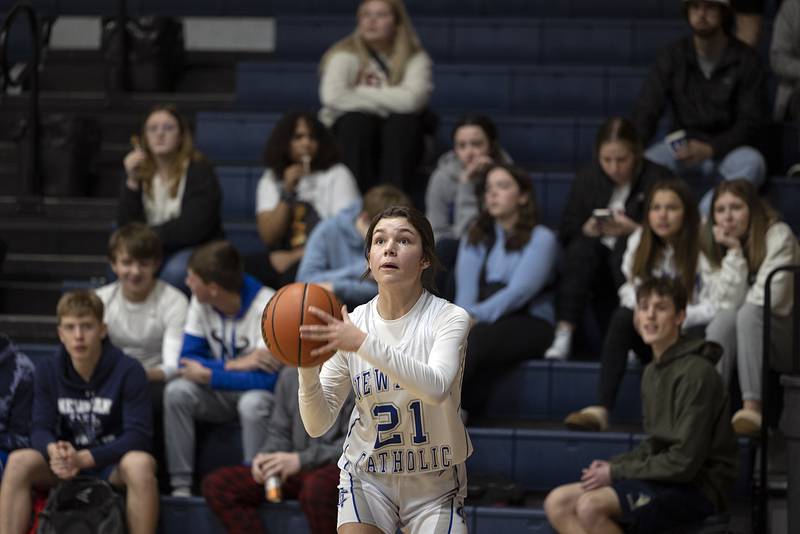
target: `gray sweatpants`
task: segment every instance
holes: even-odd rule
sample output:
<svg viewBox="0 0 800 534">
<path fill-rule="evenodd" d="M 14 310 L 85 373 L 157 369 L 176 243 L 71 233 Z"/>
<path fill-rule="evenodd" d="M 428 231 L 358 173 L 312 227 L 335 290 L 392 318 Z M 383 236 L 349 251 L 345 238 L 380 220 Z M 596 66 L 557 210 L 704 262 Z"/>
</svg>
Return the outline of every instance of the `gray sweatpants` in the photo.
<svg viewBox="0 0 800 534">
<path fill-rule="evenodd" d="M 223 423 L 239 419 L 241 424 L 244 457 L 244 461 L 249 462 L 263 446 L 266 440 L 268 422 L 273 404 L 273 392 L 262 390 L 234 391 L 217 391 L 182 378 L 178 378 L 167 383 L 164 394 L 164 430 L 168 471 L 172 487 L 191 486 L 195 457 L 195 421 Z"/>
<path fill-rule="evenodd" d="M 720 344 L 723 349 L 723 355 L 717 366 L 726 386 L 728 386 L 734 369 L 738 369 L 739 382 L 743 400 L 761 401 L 763 353 L 763 307 L 746 302 L 738 309 L 720 311 L 706 328 L 706 339 Z M 792 330 L 791 316 L 783 317 L 772 314 L 772 352 L 770 359 L 773 369 L 785 369 L 791 357 Z"/>
</svg>

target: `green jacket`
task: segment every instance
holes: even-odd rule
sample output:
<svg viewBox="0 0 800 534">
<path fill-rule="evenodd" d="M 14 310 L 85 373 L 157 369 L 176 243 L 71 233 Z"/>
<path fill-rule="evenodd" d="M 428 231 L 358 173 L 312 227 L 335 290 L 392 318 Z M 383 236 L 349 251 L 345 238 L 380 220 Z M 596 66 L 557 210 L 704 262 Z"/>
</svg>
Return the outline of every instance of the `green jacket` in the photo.
<svg viewBox="0 0 800 534">
<path fill-rule="evenodd" d="M 645 433 L 649 436 L 632 451 L 610 459 L 613 480 L 635 479 L 696 485 L 720 511 L 727 507 L 727 498 L 738 475 L 738 447 L 730 422 L 727 392 L 714 366 L 722 352 L 719 345 L 701 340 L 681 338 L 662 355 L 659 362 L 652 361 L 645 369 L 641 383 Z"/>
</svg>

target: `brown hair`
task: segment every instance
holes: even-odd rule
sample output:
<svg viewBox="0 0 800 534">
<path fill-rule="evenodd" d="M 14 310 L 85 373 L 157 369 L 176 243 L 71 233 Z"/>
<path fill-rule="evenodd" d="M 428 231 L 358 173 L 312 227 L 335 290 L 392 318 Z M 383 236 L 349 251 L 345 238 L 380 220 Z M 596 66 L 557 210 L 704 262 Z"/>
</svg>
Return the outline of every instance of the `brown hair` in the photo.
<svg viewBox="0 0 800 534">
<path fill-rule="evenodd" d="M 409 207 L 413 205 L 407 195 L 401 190 L 395 186 L 391 185 L 381 185 L 370 188 L 363 197 L 362 211 L 371 221 L 376 216 L 385 210 L 393 206 Z"/>
<path fill-rule="evenodd" d="M 163 256 L 162 249 L 162 243 L 157 233 L 148 225 L 138 222 L 135 222 L 124 225 L 113 232 L 109 240 L 108 247 L 108 256 L 111 262 L 115 262 L 119 254 L 124 251 L 133 258 L 140 261 L 145 260 L 152 260 L 160 262 Z"/>
<path fill-rule="evenodd" d="M 205 244 L 195 249 L 189 259 L 188 268 L 206 284 L 215 283 L 225 290 L 238 293 L 242 288 L 244 276 L 241 258 L 237 250 L 230 242 L 223 240 L 217 240 Z"/>
<path fill-rule="evenodd" d="M 394 42 L 389 59 L 389 85 L 397 85 L 402 81 L 407 64 L 412 57 L 423 49 L 402 0 L 378 0 L 387 4 L 392 10 L 394 17 L 396 30 Z M 334 53 L 342 51 L 354 54 L 358 57 L 359 71 L 363 69 L 370 61 L 370 55 L 366 44 L 360 35 L 357 26 L 352 34 L 337 42 L 326 51 L 320 63 L 320 72 L 324 71 L 330 58 Z M 357 18 L 366 3 L 374 0 L 361 0 L 357 12 Z"/>
<path fill-rule="evenodd" d="M 699 252 L 699 217 L 696 202 L 689 187 L 683 180 L 677 179 L 659 180 L 651 187 L 646 200 L 641 230 L 641 240 L 634 255 L 632 275 L 643 281 L 652 277 L 653 266 L 663 253 L 668 245 L 673 245 L 676 273 L 691 296 L 693 291 Z M 665 242 L 653 232 L 649 222 L 649 214 L 655 193 L 662 191 L 671 191 L 678 196 L 683 206 L 684 214 L 681 227 L 677 235 L 672 238 L 670 243 Z"/>
<path fill-rule="evenodd" d="M 423 213 L 411 206 L 394 206 L 384 210 L 373 218 L 365 237 L 365 257 L 368 263 L 372 239 L 377 224 L 383 219 L 398 218 L 404 218 L 413 226 L 420 236 L 422 248 L 422 257 L 429 262 L 429 267 L 422 271 L 422 286 L 433 293 L 436 289 L 435 282 L 435 274 L 442 267 L 436 252 L 433 230 L 430 223 Z M 369 266 L 363 274 L 361 278 L 366 278 L 370 273 Z"/>
<path fill-rule="evenodd" d="M 686 289 L 683 283 L 678 279 L 666 276 L 662 277 L 653 277 L 645 280 L 636 290 L 636 300 L 637 304 L 654 293 L 662 297 L 666 297 L 672 300 L 676 312 L 680 312 L 686 309 L 688 298 Z"/>
<path fill-rule="evenodd" d="M 56 314 L 58 324 L 60 324 L 62 319 L 67 316 L 79 317 L 86 316 L 91 316 L 97 319 L 101 323 L 103 322 L 104 308 L 103 302 L 93 291 L 87 290 L 73 290 L 63 294 L 57 303 Z"/>
<path fill-rule="evenodd" d="M 607 143 L 614 142 L 619 142 L 627 144 L 629 148 L 633 153 L 636 161 L 636 170 L 642 165 L 644 149 L 643 143 L 633 124 L 629 120 L 622 117 L 611 117 L 600 126 L 596 134 L 594 146 L 594 153 L 596 158 L 599 158 L 599 153 L 602 146 Z"/>
<path fill-rule="evenodd" d="M 476 245 L 486 240 L 488 236 L 493 235 L 494 231 L 494 218 L 489 214 L 485 204 L 485 197 L 486 186 L 489 174 L 498 169 L 504 170 L 510 174 L 520 189 L 520 193 L 528 196 L 528 202 L 519 207 L 519 216 L 512 230 L 507 235 L 505 246 L 506 250 L 518 250 L 524 247 L 530 239 L 532 231 L 538 223 L 538 209 L 532 180 L 529 174 L 524 169 L 507 164 L 494 164 L 481 175 L 476 185 L 476 195 L 479 199 L 480 211 L 477 218 L 470 228 L 467 236 L 469 245 Z"/>
<path fill-rule="evenodd" d="M 702 237 L 702 247 L 709 261 L 713 267 L 719 268 L 726 249 L 721 245 L 716 243 L 713 236 L 714 216 L 714 207 L 719 197 L 726 193 L 730 193 L 744 201 L 749 211 L 749 221 L 742 245 L 742 252 L 747 260 L 749 273 L 753 275 L 757 272 L 766 256 L 766 235 L 768 228 L 780 220 L 779 215 L 764 199 L 760 198 L 754 185 L 749 181 L 741 179 L 720 182 L 714 190 L 711 205 L 711 212 L 704 229 Z"/>
<path fill-rule="evenodd" d="M 147 115 L 142 125 L 140 138 L 141 148 L 146 153 L 146 158 L 137 172 L 137 176 L 141 180 L 143 192 L 147 195 L 152 197 L 152 184 L 156 169 L 156 164 L 152 152 L 147 144 L 146 127 L 147 122 L 152 115 L 158 112 L 166 112 L 177 121 L 181 141 L 176 155 L 169 167 L 168 176 L 163 177 L 169 184 L 169 194 L 172 199 L 176 197 L 180 182 L 190 162 L 203 159 L 202 154 L 194 148 L 192 132 L 186 121 L 174 105 L 168 104 L 154 106 Z"/>
</svg>

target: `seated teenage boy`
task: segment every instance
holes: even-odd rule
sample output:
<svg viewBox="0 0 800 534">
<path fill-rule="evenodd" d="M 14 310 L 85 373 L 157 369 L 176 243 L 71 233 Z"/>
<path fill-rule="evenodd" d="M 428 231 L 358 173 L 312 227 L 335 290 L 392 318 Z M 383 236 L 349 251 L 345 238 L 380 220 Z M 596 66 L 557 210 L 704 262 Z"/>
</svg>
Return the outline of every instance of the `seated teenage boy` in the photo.
<svg viewBox="0 0 800 534">
<path fill-rule="evenodd" d="M 124 354 L 106 339 L 106 328 L 103 322 L 103 304 L 93 292 L 80 290 L 63 294 L 57 305 L 58 333 L 61 345 L 52 359 L 42 361 L 36 368 L 31 439 L 33 448 L 14 451 L 10 456 L 0 492 L 0 534 L 19 534 L 27 531 L 31 510 L 31 488 L 47 489 L 81 474 L 107 479 L 111 484 L 127 490 L 126 504 L 128 529 L 131 534 L 151 534 L 156 531 L 158 512 L 158 495 L 155 460 L 149 453 L 152 432 L 150 402 L 145 373 L 140 363 Z"/>
<path fill-rule="evenodd" d="M 162 258 L 162 245 L 157 233 L 150 227 L 141 223 L 130 223 L 116 230 L 109 239 L 108 256 L 117 280 L 96 290 L 104 304 L 105 322 L 107 326 L 109 339 L 126 354 L 140 361 L 144 367 L 149 381 L 159 383 L 170 380 L 178 375 L 178 360 L 182 344 L 183 330 L 189 301 L 182 292 L 156 277 Z"/>
<path fill-rule="evenodd" d="M 559 533 L 624 532 L 655 533 L 693 523 L 726 508 L 727 499 L 737 475 L 737 446 L 730 422 L 727 393 L 715 368 L 722 351 L 717 344 L 680 336 L 681 325 L 685 317 L 686 293 L 679 281 L 667 278 L 646 280 L 638 289 L 634 323 L 643 340 L 652 348 L 653 361 L 645 368 L 641 383 L 644 429 L 648 437 L 632 451 L 615 457 L 608 461 L 595 460 L 583 472 L 580 482 L 558 487 L 549 494 L 545 502 L 545 510 L 550 523 Z"/>
<path fill-rule="evenodd" d="M 197 248 L 190 257 L 186 282 L 192 293 L 185 328 L 180 363 L 180 377 L 168 383 L 164 395 L 164 419 L 168 468 L 173 496 L 190 497 L 194 473 L 195 421 L 221 423 L 240 420 L 245 461 L 252 459 L 265 440 L 272 403 L 272 393 L 280 363 L 266 349 L 261 332 L 262 311 L 275 291 L 261 285 L 256 279 L 243 273 L 241 257 L 228 241 L 214 241 Z"/>
<path fill-rule="evenodd" d="M 279 476 L 282 482 L 282 499 L 297 499 L 306 516 L 311 534 L 328 534 L 336 532 L 338 484 L 341 472 L 336 463 L 342 453 L 342 448 L 353 406 L 352 395 L 341 408 L 337 421 L 326 434 L 316 439 L 308 436 L 300 416 L 298 398 L 298 374 L 296 369 L 287 367 L 282 370 L 276 386 L 274 408 L 269 422 L 267 438 L 258 454 L 252 460 L 252 466 L 241 465 L 220 468 L 209 475 L 203 480 L 203 494 L 207 503 L 224 525 L 228 534 L 260 534 L 266 532 L 257 509 L 265 500 L 265 481 L 272 476 Z"/>
<path fill-rule="evenodd" d="M 178 375 L 178 364 L 189 299 L 182 292 L 157 277 L 162 258 L 162 246 L 160 238 L 153 228 L 142 223 L 130 223 L 114 231 L 109 241 L 108 256 L 117 280 L 96 290 L 104 305 L 104 319 L 110 341 L 127 355 L 135 358 L 143 365 L 148 378 L 153 410 L 153 453 L 158 463 L 158 474 L 160 489 L 165 492 L 169 491 L 164 448 L 163 423 L 163 396 L 165 383 Z"/>
</svg>

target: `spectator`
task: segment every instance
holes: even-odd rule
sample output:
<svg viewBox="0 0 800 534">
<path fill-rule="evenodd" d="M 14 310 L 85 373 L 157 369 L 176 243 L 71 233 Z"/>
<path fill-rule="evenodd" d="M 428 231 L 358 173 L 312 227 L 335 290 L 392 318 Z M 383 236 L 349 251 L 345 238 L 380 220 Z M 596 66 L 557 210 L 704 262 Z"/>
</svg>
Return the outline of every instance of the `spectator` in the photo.
<svg viewBox="0 0 800 534">
<path fill-rule="evenodd" d="M 425 201 L 427 217 L 431 222 L 438 245 L 444 238 L 456 242 L 466 233 L 472 220 L 478 213 L 478 200 L 475 194 L 475 182 L 492 163 L 512 163 L 510 156 L 502 150 L 498 142 L 498 136 L 495 124 L 488 117 L 481 115 L 468 115 L 459 119 L 454 128 L 452 136 L 454 148 L 441 156 L 428 184 Z"/>
<path fill-rule="evenodd" d="M 195 420 L 219 423 L 240 420 L 245 461 L 252 459 L 265 439 L 268 419 L 272 406 L 272 391 L 280 364 L 266 349 L 261 333 L 261 313 L 275 290 L 261 286 L 254 278 L 243 274 L 241 260 L 235 248 L 227 241 L 215 241 L 202 246 L 195 250 L 189 260 L 186 284 L 192 289 L 180 359 L 180 377 L 167 384 L 164 396 L 164 413 L 167 459 L 173 496 L 190 497 L 194 468 L 195 436 Z"/>
<path fill-rule="evenodd" d="M 114 231 L 109 241 L 108 256 L 117 281 L 95 290 L 104 305 L 104 319 L 110 341 L 127 355 L 137 359 L 144 367 L 148 379 L 153 413 L 153 452 L 158 464 L 158 477 L 164 491 L 168 491 L 163 429 L 163 396 L 165 383 L 178 375 L 178 363 L 187 311 L 188 301 L 183 293 L 156 277 L 162 258 L 162 249 L 159 237 L 153 229 L 142 223 L 130 223 Z"/>
<path fill-rule="evenodd" d="M 556 315 L 558 320 L 553 343 L 545 354 L 546 358 L 565 359 L 571 354 L 573 331 L 582 322 L 589 299 L 595 300 L 602 332 L 606 330 L 607 320 L 618 304 L 616 292 L 625 280 L 620 268 L 629 235 L 639 227 L 646 195 L 652 183 L 671 177 L 667 169 L 644 159 L 642 143 L 631 123 L 625 119 L 616 117 L 606 121 L 597 132 L 595 143 L 596 161 L 579 171 L 572 185 L 569 197 L 562 214 L 559 235 L 565 254 L 556 296 Z M 607 210 L 606 216 L 595 216 L 596 210 Z"/>
<path fill-rule="evenodd" d="M 0 335 L 0 481 L 9 455 L 13 450 L 30 447 L 30 435 L 31 415 L 33 396 L 33 384 L 34 366 L 30 359 L 23 353 L 4 335 Z"/>
<path fill-rule="evenodd" d="M 222 237 L 220 208 L 221 194 L 219 183 L 212 167 L 194 147 L 191 131 L 174 106 L 155 106 L 148 115 L 143 125 L 141 137 L 132 136 L 133 149 L 124 159 L 126 179 L 120 193 L 117 223 L 122 226 L 130 222 L 143 222 L 154 228 L 162 241 L 165 259 L 160 275 L 166 282 L 188 294 L 188 289 L 184 283 L 187 262 L 194 246 Z"/>
<path fill-rule="evenodd" d="M 703 245 L 713 271 L 709 276 L 713 290 L 719 294 L 716 298 L 723 303 L 706 331 L 707 338 L 719 343 L 724 349 L 720 367 L 725 384 L 729 384 L 734 367 L 738 369 L 739 384 L 744 407 L 733 415 L 732 424 L 737 434 L 757 435 L 761 427 L 761 402 L 764 299 L 766 278 L 776 267 L 800 264 L 800 247 L 791 229 L 758 195 L 754 187 L 743 179 L 720 183 L 715 190 L 712 205 L 712 214 L 708 222 Z M 785 272 L 775 276 L 771 284 L 771 337 L 773 345 L 772 360 L 773 366 L 787 373 L 791 369 L 793 282 L 792 274 Z"/>
<path fill-rule="evenodd" d="M 117 280 L 96 290 L 104 305 L 104 318 L 110 341 L 128 355 L 140 361 L 145 368 L 148 379 L 151 383 L 163 383 L 178 375 L 178 363 L 188 302 L 187 297 L 165 282 L 156 278 L 162 257 L 161 241 L 153 229 L 141 223 L 131 223 L 116 230 L 109 239 L 108 254 L 110 263 Z"/>
<path fill-rule="evenodd" d="M 256 509 L 265 499 L 265 481 L 272 476 L 280 476 L 283 499 L 298 499 L 309 524 L 310 534 L 328 534 L 336 532 L 338 483 L 340 471 L 336 463 L 341 454 L 353 406 L 352 395 L 348 398 L 333 426 L 319 438 L 311 438 L 306 432 L 299 412 L 298 395 L 298 374 L 295 368 L 284 368 L 281 372 L 275 388 L 275 402 L 268 426 L 267 439 L 249 467 L 244 465 L 221 468 L 207 476 L 203 482 L 203 494 L 207 503 L 224 525 L 228 534 L 257 534 L 265 532 Z"/>
<path fill-rule="evenodd" d="M 633 121 L 645 143 L 652 139 L 663 111 L 668 104 L 672 109 L 671 129 L 677 138 L 670 144 L 660 141 L 651 146 L 644 155 L 650 160 L 663 165 L 684 177 L 689 173 L 706 176 L 721 175 L 723 179 L 745 178 L 758 186 L 765 180 L 766 168 L 764 157 L 751 145 L 757 142 L 760 127 L 766 114 L 765 95 L 765 71 L 756 51 L 731 36 L 733 13 L 727 0 L 684 0 L 685 13 L 693 34 L 667 47 L 660 55 L 645 81 L 633 112 Z M 700 210 L 704 216 L 708 214 L 711 195 L 710 191 L 701 199 Z M 685 132 L 683 139 L 679 131 Z"/>
<path fill-rule="evenodd" d="M 622 271 L 626 280 L 618 292 L 620 305 L 612 315 L 603 345 L 598 394 L 599 405 L 590 406 L 568 415 L 564 423 L 570 428 L 583 430 L 602 431 L 607 430 L 609 412 L 614 406 L 618 389 L 623 377 L 631 350 L 644 362 L 649 362 L 652 356 L 649 348 L 633 327 L 636 288 L 649 278 L 667 276 L 679 278 L 686 288 L 691 300 L 682 326 L 688 329 L 706 325 L 714 315 L 707 286 L 697 274 L 706 272 L 705 257 L 699 251 L 699 217 L 691 190 L 682 180 L 671 180 L 654 183 L 646 200 L 642 225 L 629 237 L 622 264 Z"/>
<path fill-rule="evenodd" d="M 375 216 L 392 206 L 410 206 L 411 202 L 403 192 L 391 185 L 381 185 L 370 189 L 364 197 L 363 202 L 357 201 L 334 217 L 322 222 L 311 234 L 308 243 L 308 253 L 303 256 L 297 276 L 298 281 L 316 283 L 331 291 L 350 309 L 367 302 L 377 294 L 377 286 L 373 278 L 364 278 L 363 274 L 366 269 L 366 261 L 364 255 L 364 239 L 371 222 Z"/>
<path fill-rule="evenodd" d="M 558 243 L 554 233 L 538 222 L 538 210 L 531 180 L 525 171 L 505 165 L 494 164 L 478 183 L 477 193 L 481 201 L 481 211 L 468 233 L 461 240 L 456 267 L 456 304 L 467 310 L 474 325 L 469 333 L 462 389 L 462 406 L 470 415 L 482 412 L 491 390 L 491 382 L 502 372 L 523 360 L 542 356 L 552 341 L 554 317 L 552 284 L 555 280 L 558 255 Z"/>
<path fill-rule="evenodd" d="M 159 506 L 155 459 L 148 453 L 152 435 L 151 412 L 146 375 L 140 363 L 124 354 L 106 339 L 102 301 L 90 291 L 73 291 L 62 295 L 57 307 L 58 333 L 61 345 L 54 356 L 39 363 L 35 375 L 31 440 L 32 448 L 16 450 L 10 455 L 0 494 L 0 534 L 25 533 L 31 514 L 31 489 L 47 490 L 80 474 L 107 480 L 116 487 L 127 489 L 126 505 L 128 529 L 131 534 L 156 533 Z"/>
<path fill-rule="evenodd" d="M 266 169 L 258 184 L 256 199 L 256 214 L 259 236 L 269 250 L 267 262 L 261 254 L 256 258 L 248 258 L 247 270 L 272 287 L 279 287 L 294 281 L 299 263 L 303 256 L 309 234 L 320 219 L 326 219 L 336 214 L 360 197 L 356 183 L 350 171 L 340 161 L 335 141 L 330 133 L 315 116 L 307 113 L 292 112 L 285 115 L 278 121 L 267 142 L 264 154 Z"/>
<path fill-rule="evenodd" d="M 594 460 L 582 473 L 580 482 L 561 486 L 552 491 L 544 501 L 547 518 L 558 533 L 597 532 L 618 533 L 627 532 L 656 533 L 687 526 L 724 509 L 737 475 L 738 448 L 728 418 L 729 411 L 727 391 L 713 367 L 721 353 L 718 345 L 701 340 L 689 339 L 681 335 L 681 324 L 686 316 L 686 291 L 678 278 L 649 279 L 637 289 L 635 320 L 644 342 L 651 347 L 654 359 L 644 370 L 641 390 L 645 432 L 648 437 L 633 450 L 614 457 L 610 461 Z"/>
<path fill-rule="evenodd" d="M 415 174 L 423 154 L 424 112 L 432 90 L 431 61 L 416 35 L 402 0 L 362 0 L 357 11 L 357 27 L 351 35 L 336 43 L 325 52 L 320 65 L 321 76 L 320 97 L 322 104 L 320 119 L 333 130 L 343 151 L 343 160 L 353 173 L 362 192 L 381 182 L 389 182 L 408 192 L 413 186 L 411 179 Z"/>
</svg>

